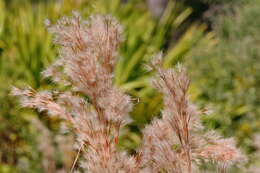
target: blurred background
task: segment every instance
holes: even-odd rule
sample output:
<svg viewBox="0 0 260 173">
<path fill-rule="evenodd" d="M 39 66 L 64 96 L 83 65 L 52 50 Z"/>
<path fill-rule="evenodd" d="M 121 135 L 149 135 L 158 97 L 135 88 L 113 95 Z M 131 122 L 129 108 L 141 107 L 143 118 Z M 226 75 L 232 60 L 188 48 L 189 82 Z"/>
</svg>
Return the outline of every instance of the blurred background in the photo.
<svg viewBox="0 0 260 173">
<path fill-rule="evenodd" d="M 259 154 L 260 142 L 259 132 L 260 126 L 260 36 L 260 0 L 113 0 L 0 0 L 0 173 L 29 173 L 45 173 L 68 172 L 76 155 L 73 145 L 74 138 L 73 134 L 63 129 L 63 123 L 57 118 L 50 118 L 43 113 L 39 114 L 32 110 L 22 109 L 16 99 L 9 95 L 12 85 L 23 87 L 29 85 L 37 89 L 56 88 L 50 81 L 41 79 L 40 72 L 50 64 L 57 56 L 57 49 L 52 43 L 52 37 L 47 32 L 44 26 L 44 20 L 47 18 L 54 22 L 63 15 L 70 15 L 73 10 L 79 11 L 84 18 L 96 13 L 111 14 L 117 18 L 124 27 L 124 42 L 120 49 L 121 60 L 117 64 L 115 71 L 115 84 L 135 98 L 134 108 L 131 114 L 133 122 L 122 130 L 119 147 L 133 153 L 141 141 L 140 130 L 150 121 L 153 116 L 158 116 L 162 106 L 162 96 L 147 85 L 152 74 L 145 72 L 144 64 L 149 61 L 152 55 L 162 50 L 165 56 L 163 62 L 165 67 L 172 67 L 179 62 L 186 66 L 192 82 L 190 90 L 191 98 L 202 108 L 206 106 L 213 110 L 212 115 L 202 117 L 204 123 L 208 129 L 215 129 L 227 137 L 234 136 L 238 144 L 249 157 L 249 161 L 246 172 L 260 171 L 257 167 Z"/>
</svg>

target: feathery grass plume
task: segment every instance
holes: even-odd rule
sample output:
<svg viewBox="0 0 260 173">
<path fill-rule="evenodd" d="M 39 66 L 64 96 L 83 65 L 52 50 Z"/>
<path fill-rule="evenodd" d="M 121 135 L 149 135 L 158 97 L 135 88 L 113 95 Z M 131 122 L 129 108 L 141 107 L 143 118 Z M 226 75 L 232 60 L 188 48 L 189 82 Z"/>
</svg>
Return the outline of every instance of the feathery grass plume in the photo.
<svg viewBox="0 0 260 173">
<path fill-rule="evenodd" d="M 42 172 L 54 173 L 57 171 L 56 168 L 54 156 L 55 154 L 55 150 L 49 129 L 45 127 L 43 123 L 37 118 L 33 118 L 31 121 L 33 126 L 37 129 L 36 130 L 40 132 L 41 133 L 38 138 L 37 140 L 38 142 L 38 149 L 41 151 L 43 159 L 42 164 L 43 169 L 44 171 Z M 43 141 L 45 142 L 42 142 Z"/>
<path fill-rule="evenodd" d="M 62 83 L 67 86 L 68 90 L 64 92 L 54 91 L 43 91 L 37 92 L 31 88 L 23 90 L 14 88 L 12 94 L 20 97 L 22 106 L 36 109 L 40 111 L 46 111 L 51 115 L 58 115 L 72 124 L 78 141 L 79 150 L 83 150 L 85 159 L 80 166 L 90 173 L 159 173 L 163 172 L 172 173 L 187 173 L 198 172 L 200 160 L 208 160 L 218 163 L 220 172 L 224 172 L 231 164 L 241 162 L 244 158 L 231 139 L 223 139 L 218 135 L 212 132 L 206 133 L 200 121 L 200 113 L 190 101 L 187 93 L 190 82 L 185 73 L 185 69 L 180 66 L 175 70 L 161 68 L 161 62 L 162 54 L 158 55 L 151 64 L 151 67 L 157 71 L 159 77 L 151 83 L 164 94 L 164 108 L 161 119 L 157 118 L 143 130 L 143 143 L 136 156 L 131 156 L 117 149 L 118 139 L 120 130 L 129 120 L 128 114 L 132 107 L 131 98 L 113 84 L 113 69 L 118 57 L 117 50 L 121 41 L 121 27 L 116 20 L 109 16 L 91 16 L 88 21 L 82 20 L 79 14 L 75 13 L 73 17 L 64 17 L 55 25 L 51 25 L 47 21 L 49 31 L 54 35 L 54 43 L 60 46 L 59 59 L 43 72 L 44 77 L 51 77 L 54 82 Z"/>
<path fill-rule="evenodd" d="M 206 132 L 202 124 L 201 125 L 199 114 L 203 113 L 203 111 L 198 111 L 196 107 L 189 99 L 188 90 L 190 81 L 187 77 L 185 70 L 182 66 L 178 66 L 176 70 L 162 68 L 162 54 L 158 54 L 151 63 L 150 67 L 158 72 L 157 78 L 152 81 L 152 85 L 160 91 L 164 96 L 164 109 L 162 112 L 162 118 L 153 120 L 154 121 L 143 130 L 144 140 L 141 150 L 143 154 L 143 165 L 149 165 L 150 172 L 159 172 L 164 171 L 172 173 L 185 173 L 198 172 L 200 163 L 200 161 L 211 161 L 216 163 L 220 172 L 225 172 L 227 167 L 228 167 L 234 163 L 239 163 L 245 160 L 245 158 L 241 152 L 235 147 L 235 142 L 231 139 L 224 139 L 214 132 Z"/>
<path fill-rule="evenodd" d="M 113 17 L 109 16 L 101 16 L 99 15 L 93 16 L 87 21 L 82 20 L 78 13 L 74 13 L 73 17 L 64 17 L 58 21 L 56 25 L 50 25 L 50 22 L 45 22 L 49 30 L 54 36 L 54 43 L 59 46 L 59 58 L 56 62 L 43 72 L 44 77 L 51 77 L 54 82 L 60 82 L 71 88 L 71 91 L 60 92 L 56 92 L 45 91 L 37 92 L 30 88 L 23 90 L 13 88 L 13 95 L 21 96 L 21 104 L 25 107 L 35 108 L 39 111 L 47 111 L 51 115 L 58 115 L 62 118 L 71 122 L 75 130 L 79 144 L 84 153 L 84 157 L 86 161 L 82 163 L 82 167 L 92 173 L 101 173 L 99 172 L 110 173 L 118 172 L 127 173 L 137 173 L 138 161 L 136 157 L 132 157 L 123 152 L 118 151 L 116 147 L 118 142 L 119 130 L 123 126 L 129 121 L 128 113 L 131 109 L 131 98 L 122 92 L 112 84 L 113 74 L 112 74 L 114 66 L 117 60 L 117 49 L 121 41 L 121 27 Z M 80 97 L 80 93 L 86 95 L 88 99 Z"/>
</svg>

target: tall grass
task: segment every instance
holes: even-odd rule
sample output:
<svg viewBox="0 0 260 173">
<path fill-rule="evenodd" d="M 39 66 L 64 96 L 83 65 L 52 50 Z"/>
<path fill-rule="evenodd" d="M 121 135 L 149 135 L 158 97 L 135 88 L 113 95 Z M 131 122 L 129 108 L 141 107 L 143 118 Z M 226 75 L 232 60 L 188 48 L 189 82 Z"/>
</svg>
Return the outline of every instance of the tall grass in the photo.
<svg viewBox="0 0 260 173">
<path fill-rule="evenodd" d="M 50 78 L 55 82 L 66 86 L 65 90 L 46 90 L 36 91 L 30 87 L 22 90 L 14 87 L 11 94 L 20 97 L 20 102 L 23 107 L 33 108 L 41 112 L 45 112 L 50 116 L 58 116 L 66 122 L 70 123 L 75 134 L 78 152 L 70 172 L 74 171 L 80 154 L 83 158 L 78 169 L 79 172 L 106 173 L 156 173 L 160 172 L 171 173 L 194 173 L 202 171 L 201 166 L 211 162 L 219 173 L 224 173 L 233 165 L 238 166 L 247 159 L 237 148 L 233 139 L 224 139 L 213 131 L 207 133 L 200 120 L 200 115 L 206 112 L 203 110 L 199 110 L 190 100 L 188 92 L 190 81 L 183 67 L 178 66 L 176 70 L 163 68 L 162 54 L 156 55 L 149 65 L 150 69 L 156 71 L 157 75 L 151 84 L 163 94 L 164 108 L 161 112 L 162 116 L 153 120 L 151 124 L 146 126 L 143 132 L 143 138 L 141 146 L 136 150 L 136 154 L 130 155 L 126 152 L 118 149 L 120 131 L 129 123 L 129 113 L 132 108 L 132 99 L 113 83 L 113 69 L 119 60 L 117 51 L 122 40 L 122 27 L 112 16 L 96 15 L 90 16 L 89 20 L 82 19 L 79 13 L 74 12 L 73 17 L 63 17 L 54 26 L 47 22 L 48 29 L 54 36 L 54 43 L 59 45 L 59 58 L 43 72 L 43 77 Z"/>
<path fill-rule="evenodd" d="M 121 4 L 118 0 L 112 1 L 99 0 L 95 1 L 81 0 L 75 1 L 71 0 L 57 1 L 39 1 L 32 3 L 28 1 L 14 1 L 0 1 L 0 70 L 1 92 L 0 90 L 1 114 L 0 137 L 7 141 L 6 143 L 1 143 L 0 152 L 0 164 L 3 169 L 10 169 L 3 165 L 11 165 L 11 170 L 18 171 L 23 171 L 32 170 L 37 172 L 41 172 L 41 165 L 37 164 L 43 159 L 37 146 L 37 128 L 30 121 L 35 117 L 41 120 L 46 127 L 51 129 L 55 136 L 57 132 L 57 119 L 53 118 L 47 118 L 41 114 L 37 116 L 34 112 L 28 111 L 21 111 L 13 99 L 8 96 L 10 85 L 21 86 L 25 84 L 29 84 L 35 88 L 53 88 L 51 81 L 40 79 L 40 73 L 49 63 L 55 59 L 57 52 L 56 48 L 51 43 L 52 38 L 46 31 L 44 27 L 44 21 L 46 17 L 52 21 L 74 10 L 82 12 L 83 16 L 87 16 L 91 13 L 113 14 L 123 25 L 125 29 L 124 37 L 125 41 L 120 48 L 120 55 L 123 57 L 115 68 L 115 83 L 122 89 L 140 100 L 136 99 L 136 104 L 132 113 L 131 112 L 134 122 L 130 127 L 125 129 L 125 134 L 121 138 L 125 139 L 120 141 L 120 145 L 125 148 L 132 149 L 136 147 L 141 140 L 135 129 L 141 126 L 150 119 L 151 115 L 159 113 L 160 108 L 161 96 L 148 86 L 148 81 L 151 74 L 146 72 L 142 65 L 149 60 L 150 55 L 162 49 L 166 56 L 164 65 L 170 67 L 183 57 L 203 36 L 205 26 L 198 24 L 190 24 L 186 20 L 193 10 L 185 7 L 181 4 L 171 1 L 161 18 L 157 20 L 153 19 L 143 2 L 134 0 L 130 1 L 125 4 Z M 180 33 L 172 45 L 170 39 L 176 36 L 175 33 Z M 56 159 L 58 165 L 64 164 L 60 159 Z M 60 154 L 58 150 L 56 155 Z"/>
</svg>

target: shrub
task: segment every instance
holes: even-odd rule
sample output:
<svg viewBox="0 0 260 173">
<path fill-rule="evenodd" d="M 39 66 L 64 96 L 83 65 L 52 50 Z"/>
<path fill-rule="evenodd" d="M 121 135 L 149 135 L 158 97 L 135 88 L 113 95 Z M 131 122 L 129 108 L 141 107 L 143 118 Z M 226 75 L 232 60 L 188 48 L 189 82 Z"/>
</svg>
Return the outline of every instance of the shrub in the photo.
<svg viewBox="0 0 260 173">
<path fill-rule="evenodd" d="M 199 98 L 203 104 L 207 104 L 211 103 L 215 110 L 214 116 L 207 118 L 206 123 L 213 128 L 217 128 L 222 131 L 225 135 L 235 135 L 238 139 L 239 143 L 246 147 L 247 150 L 250 151 L 251 141 L 252 134 L 258 131 L 260 123 L 259 121 L 260 111 L 259 107 L 260 93 L 259 89 L 260 84 L 259 80 L 260 58 L 259 39 L 260 41 L 259 30 L 260 24 L 259 20 L 255 20 L 260 16 L 260 1 L 254 0 L 248 2 L 246 5 L 236 8 L 234 13 L 230 13 L 226 16 L 221 16 L 216 19 L 214 30 L 216 35 L 217 44 L 210 46 L 202 44 L 192 50 L 187 58 L 186 63 L 190 69 L 195 69 L 191 71 L 191 75 L 194 80 L 194 84 L 199 88 Z"/>
</svg>

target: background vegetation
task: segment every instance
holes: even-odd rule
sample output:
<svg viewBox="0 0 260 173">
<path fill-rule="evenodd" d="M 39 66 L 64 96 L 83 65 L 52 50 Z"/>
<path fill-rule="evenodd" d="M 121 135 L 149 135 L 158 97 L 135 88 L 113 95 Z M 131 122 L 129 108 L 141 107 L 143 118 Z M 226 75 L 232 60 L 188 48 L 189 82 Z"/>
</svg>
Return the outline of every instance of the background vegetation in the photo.
<svg viewBox="0 0 260 173">
<path fill-rule="evenodd" d="M 207 118 L 207 123 L 214 128 L 220 128 L 227 135 L 236 135 L 238 138 L 240 143 L 244 145 L 249 145 L 250 141 L 251 135 L 258 130 L 260 126 L 259 117 L 259 102 L 260 98 L 259 91 L 259 87 L 260 52 L 258 46 L 260 42 L 259 32 L 260 24 L 259 20 L 255 20 L 260 14 L 260 1 L 252 0 L 243 6 L 234 8 L 233 12 L 228 12 L 223 16 L 216 17 L 213 23 L 213 27 L 217 44 L 213 46 L 208 46 L 203 44 L 198 44 L 196 48 L 189 53 L 186 62 L 190 69 L 196 68 L 196 70 L 191 70 L 191 75 L 199 90 L 199 99 L 204 104 L 209 101 L 214 109 L 216 116 Z"/>
<path fill-rule="evenodd" d="M 214 112 L 212 117 L 203 117 L 208 128 L 215 128 L 227 136 L 235 136 L 239 143 L 249 155 L 255 150 L 252 144 L 252 136 L 257 133 L 260 126 L 259 90 L 260 82 L 260 52 L 258 48 L 260 40 L 260 23 L 257 19 L 260 15 L 260 2 L 256 0 L 243 1 L 239 0 L 226 2 L 221 0 L 179 1 L 169 1 L 159 13 L 154 14 L 155 9 L 148 7 L 145 1 L 135 0 L 122 1 L 118 0 L 65 0 L 61 1 L 41 0 L 8 0 L 0 2 L 0 172 L 6 173 L 13 172 L 56 172 L 61 170 L 65 171 L 69 169 L 72 164 L 74 153 L 72 141 L 73 136 L 69 133 L 60 131 L 61 124 L 58 119 L 48 117 L 43 114 L 39 115 L 35 112 L 21 109 L 15 99 L 9 96 L 11 85 L 22 86 L 29 84 L 35 88 L 46 88 L 57 87 L 48 81 L 40 79 L 40 73 L 57 55 L 56 49 L 51 42 L 52 38 L 47 32 L 44 26 L 44 21 L 47 17 L 53 22 L 63 15 L 70 15 L 72 10 L 77 10 L 85 17 L 93 13 L 113 14 L 123 25 L 125 42 L 120 49 L 121 60 L 118 64 L 115 71 L 116 78 L 115 83 L 135 98 L 135 106 L 132 113 L 133 123 L 122 133 L 120 147 L 125 148 L 132 152 L 138 145 L 140 141 L 139 131 L 153 116 L 157 115 L 161 107 L 161 96 L 152 89 L 147 86 L 151 74 L 144 69 L 143 64 L 149 60 L 153 54 L 161 50 L 165 53 L 164 65 L 168 67 L 173 66 L 178 62 L 182 62 L 187 65 L 193 84 L 190 92 L 194 100 L 202 105 L 210 105 Z"/>
</svg>

